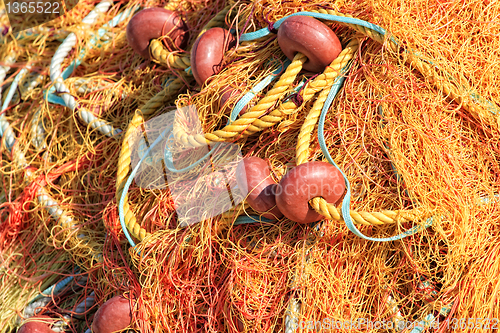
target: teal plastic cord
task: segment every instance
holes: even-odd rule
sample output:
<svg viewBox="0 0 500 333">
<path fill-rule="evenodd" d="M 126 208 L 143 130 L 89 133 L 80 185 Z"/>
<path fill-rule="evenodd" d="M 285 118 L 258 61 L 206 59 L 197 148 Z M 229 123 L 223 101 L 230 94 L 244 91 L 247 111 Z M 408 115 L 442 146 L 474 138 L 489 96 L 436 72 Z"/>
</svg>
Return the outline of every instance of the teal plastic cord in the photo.
<svg viewBox="0 0 500 333">
<path fill-rule="evenodd" d="M 105 41 L 101 41 L 100 45 L 97 44 L 101 39 L 108 31 L 108 29 L 116 26 L 120 23 L 126 19 L 133 13 L 139 9 L 139 6 L 134 8 L 125 10 L 117 15 L 103 26 L 104 27 L 98 29 L 91 40 L 89 42 L 90 49 L 97 45 L 100 47 L 108 43 L 113 40 L 111 38 Z M 61 75 L 65 81 L 82 62 L 86 55 L 87 51 L 84 47 L 78 55 L 76 59 L 72 61 L 68 67 L 63 71 Z M 45 99 L 50 103 L 54 104 L 58 104 L 63 106 L 67 106 L 63 99 L 60 96 L 56 95 L 55 88 L 53 85 L 51 88 L 44 92 Z"/>
<path fill-rule="evenodd" d="M 342 174 L 346 187 L 346 193 L 343 199 L 341 209 L 342 216 L 346 225 L 351 232 L 364 239 L 372 241 L 383 242 L 398 240 L 417 233 L 433 224 L 433 218 L 431 217 L 425 222 L 423 226 L 418 225 L 396 236 L 384 238 L 379 238 L 367 237 L 357 229 L 350 216 L 350 203 L 351 191 L 350 184 L 346 176 L 333 160 L 329 152 L 325 141 L 324 132 L 324 125 L 327 113 L 332 103 L 342 86 L 345 79 L 343 75 L 336 79 L 330 92 L 329 93 L 321 112 L 318 124 L 318 138 L 321 149 L 328 162 L 335 166 Z"/>
<path fill-rule="evenodd" d="M 138 162 L 127 179 L 122 192 L 118 205 L 119 216 L 120 224 L 125 236 L 132 247 L 135 247 L 136 245 L 129 233 L 125 224 L 124 214 L 123 207 L 125 202 L 125 198 L 133 180 L 143 162 L 145 161 L 149 154 L 155 146 L 161 142 L 170 133 L 172 129 L 172 125 L 169 125 L 148 148 L 144 154 Z M 269 222 L 273 221 L 265 218 L 254 217 L 240 216 L 234 224 L 241 224 L 257 222 Z"/>
<path fill-rule="evenodd" d="M 128 177 L 123 189 L 118 205 L 119 216 L 120 224 L 125 236 L 132 247 L 136 246 L 127 229 L 125 223 L 123 207 L 125 201 L 125 197 L 137 172 L 142 164 L 148 157 L 153 148 L 159 143 L 168 135 L 167 140 L 170 139 L 172 126 L 169 126 L 160 134 L 144 153 L 141 153 L 140 159 Z M 290 61 L 286 61 L 285 63 L 262 81 L 257 84 L 253 89 L 242 97 L 235 106 L 230 115 L 230 121 L 234 121 L 237 117 L 239 113 L 250 101 L 255 95 L 269 85 L 290 63 Z M 169 150 L 165 148 L 165 164 L 169 171 L 174 172 L 182 172 L 189 171 L 209 156 L 210 156 L 211 152 L 209 152 L 200 159 L 189 166 L 179 170 L 174 167 L 173 163 L 172 156 Z M 239 216 L 234 224 L 241 224 L 257 222 L 270 222 L 273 221 L 265 218 L 257 217 Z"/>
</svg>

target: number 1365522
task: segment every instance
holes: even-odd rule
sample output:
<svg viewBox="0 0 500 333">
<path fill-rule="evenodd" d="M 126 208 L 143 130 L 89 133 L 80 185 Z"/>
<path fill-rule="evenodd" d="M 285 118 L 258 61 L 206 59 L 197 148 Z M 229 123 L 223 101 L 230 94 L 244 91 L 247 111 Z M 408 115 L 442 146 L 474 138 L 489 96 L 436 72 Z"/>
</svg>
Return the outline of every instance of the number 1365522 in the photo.
<svg viewBox="0 0 500 333">
<path fill-rule="evenodd" d="M 41 13 L 48 14 L 59 14 L 59 10 L 60 4 L 59 2 L 6 2 L 6 9 L 8 14 L 12 13 L 13 14 L 43 14 Z"/>
<path fill-rule="evenodd" d="M 464 329 L 498 330 L 499 328 L 499 319 L 495 318 L 470 318 L 466 319 L 462 318 L 462 319 L 453 318 L 446 321 L 447 328 L 455 329 L 459 329 L 466 330 Z"/>
</svg>

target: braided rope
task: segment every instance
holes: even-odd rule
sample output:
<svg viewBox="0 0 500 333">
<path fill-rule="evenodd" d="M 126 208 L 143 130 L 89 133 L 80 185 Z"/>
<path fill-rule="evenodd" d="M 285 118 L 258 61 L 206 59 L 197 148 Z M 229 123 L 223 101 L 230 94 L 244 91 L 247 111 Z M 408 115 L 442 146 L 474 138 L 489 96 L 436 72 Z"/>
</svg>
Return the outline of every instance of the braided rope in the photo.
<svg viewBox="0 0 500 333">
<path fill-rule="evenodd" d="M 233 140 L 238 136 L 242 135 L 249 126 L 276 105 L 293 83 L 301 69 L 303 64 L 307 59 L 303 54 L 297 53 L 292 62 L 273 87 L 257 104 L 248 111 L 233 122 L 223 128 L 212 133 L 189 135 L 179 126 L 174 126 L 173 132 L 176 139 L 186 146 L 197 147 L 204 146 L 212 143 Z"/>
<path fill-rule="evenodd" d="M 345 48 L 341 52 L 337 58 L 327 67 L 323 73 L 319 75 L 306 86 L 302 92 L 301 96 L 303 100 L 303 104 L 312 99 L 315 94 L 326 89 L 332 85 L 334 81 L 339 75 L 341 71 L 354 56 L 359 46 L 359 40 L 355 38 L 351 40 Z M 256 119 L 246 130 L 243 134 L 250 135 L 267 128 L 271 127 L 281 121 L 285 115 L 294 113 L 298 108 L 296 104 L 291 101 L 287 101 L 278 108 L 272 111 L 267 115 Z"/>
<path fill-rule="evenodd" d="M 309 155 L 310 141 L 314 130 L 321 113 L 322 108 L 331 89 L 331 86 L 321 91 L 321 92 L 314 103 L 305 120 L 300 130 L 298 137 L 296 149 L 296 164 L 298 165 L 303 164 L 308 162 Z"/>
<path fill-rule="evenodd" d="M 321 113 L 324 104 L 331 89 L 333 82 L 321 91 L 308 114 L 299 132 L 296 150 L 296 160 L 298 165 L 308 162 L 309 152 L 309 148 L 311 137 Z M 348 61 L 350 61 L 357 50 L 359 46 L 359 42 L 357 38 L 352 42 L 348 44 L 353 46 L 345 49 L 345 54 L 341 54 L 332 63 L 328 68 L 335 76 L 334 78 L 338 77 L 342 68 L 344 68 Z"/>
<path fill-rule="evenodd" d="M 97 117 L 91 112 L 80 106 L 74 97 L 70 93 L 64 82 L 62 70 L 62 65 L 65 59 L 69 54 L 77 42 L 77 37 L 75 33 L 70 33 L 64 41 L 59 47 L 51 60 L 50 69 L 50 78 L 54 85 L 55 90 L 59 92 L 66 106 L 72 110 L 77 112 L 78 116 L 88 125 L 109 137 L 113 137 L 122 131 L 115 128 L 108 122 Z M 98 30 L 93 39 L 90 40 L 88 47 L 91 48 L 104 36 L 108 28 L 116 25 L 127 18 L 133 11 L 127 10 L 116 17 L 102 28 Z M 112 4 L 112 2 L 103 0 L 82 20 L 82 24 L 87 25 L 93 24 L 99 16 L 106 12 Z M 81 50 L 79 57 L 85 56 L 85 51 Z"/>
<path fill-rule="evenodd" d="M 180 54 L 177 52 L 171 52 L 164 47 L 161 41 L 162 37 L 157 39 L 153 39 L 150 43 L 150 51 L 151 59 L 159 64 L 168 66 L 169 68 L 178 69 L 184 70 L 191 66 L 189 54 Z M 222 27 L 225 23 L 225 18 L 231 7 L 225 7 L 203 27 L 197 37 L 198 38 L 204 33 L 208 30 L 214 27 Z"/>
<path fill-rule="evenodd" d="M 208 30 L 215 27 L 220 27 L 224 26 L 225 22 L 225 18 L 229 11 L 230 11 L 230 8 L 231 7 L 227 6 L 224 8 L 213 17 L 202 29 L 198 35 L 198 38 L 204 33 Z"/>
<path fill-rule="evenodd" d="M 178 69 L 184 70 L 191 66 L 190 59 L 190 54 L 185 54 L 179 55 L 179 52 L 171 52 L 164 47 L 159 39 L 153 39 L 150 43 L 150 49 L 151 59 L 156 62 L 162 65 L 168 66 L 169 68 Z"/>
<path fill-rule="evenodd" d="M 122 194 L 125 183 L 130 170 L 131 158 L 131 152 L 129 144 L 129 140 L 135 131 L 144 121 L 144 116 L 148 116 L 155 112 L 176 94 L 184 84 L 182 77 L 175 79 L 163 90 L 151 98 L 141 109 L 136 112 L 129 125 L 122 139 L 122 146 L 118 163 L 116 187 L 117 185 L 116 198 L 118 202 Z M 137 223 L 137 220 L 128 202 L 128 195 L 126 195 L 123 207 L 125 218 L 125 223 L 132 236 L 142 241 L 149 233 Z"/>
<path fill-rule="evenodd" d="M 379 225 L 393 223 L 399 223 L 414 220 L 417 216 L 418 211 L 404 211 L 398 210 L 396 211 L 384 210 L 380 212 L 358 212 L 350 210 L 351 219 L 357 224 L 370 225 Z M 317 197 L 310 200 L 310 203 L 313 209 L 319 213 L 325 216 L 325 218 L 332 219 L 340 222 L 344 220 L 340 212 L 340 209 L 331 204 L 327 203 L 326 200 L 320 197 Z"/>
</svg>

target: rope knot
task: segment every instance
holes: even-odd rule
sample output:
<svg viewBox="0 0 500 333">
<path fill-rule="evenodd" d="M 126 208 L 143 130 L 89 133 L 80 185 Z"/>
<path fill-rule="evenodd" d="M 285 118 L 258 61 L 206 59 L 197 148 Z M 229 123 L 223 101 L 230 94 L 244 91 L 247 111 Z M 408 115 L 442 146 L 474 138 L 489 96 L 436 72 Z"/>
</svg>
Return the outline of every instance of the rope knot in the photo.
<svg viewBox="0 0 500 333">
<path fill-rule="evenodd" d="M 265 16 L 264 20 L 267 22 L 268 26 L 267 28 L 271 33 L 276 34 L 278 33 L 278 30 L 274 27 L 274 23 L 272 22 L 268 19 L 269 15 L 269 13 Z"/>
<path fill-rule="evenodd" d="M 268 27 L 267 27 L 269 31 L 270 32 L 274 34 L 277 34 L 278 32 L 278 30 L 274 27 L 274 23 L 269 21 L 268 23 Z"/>
<path fill-rule="evenodd" d="M 304 101 L 303 97 L 298 93 L 296 93 L 292 95 L 291 94 L 290 99 L 296 106 L 297 107 L 301 106 Z"/>
</svg>

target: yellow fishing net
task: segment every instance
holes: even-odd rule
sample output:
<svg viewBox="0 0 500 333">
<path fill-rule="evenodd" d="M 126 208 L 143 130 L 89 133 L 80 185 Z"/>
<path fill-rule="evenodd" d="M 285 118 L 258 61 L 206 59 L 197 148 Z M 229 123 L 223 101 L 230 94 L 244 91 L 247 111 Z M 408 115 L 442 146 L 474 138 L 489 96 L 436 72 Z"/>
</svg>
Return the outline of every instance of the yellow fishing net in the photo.
<svg viewBox="0 0 500 333">
<path fill-rule="evenodd" d="M 40 306 L 38 312 L 66 322 L 66 328 L 80 332 L 90 328 L 95 310 L 113 295 L 124 294 L 133 299 L 131 328 L 144 332 L 313 332 L 333 330 L 363 332 L 416 331 L 422 326 L 433 332 L 495 330 L 500 313 L 497 297 L 500 269 L 498 249 L 500 150 L 500 77 L 500 5 L 494 1 L 234 1 L 114 2 L 89 25 L 80 23 L 100 1 L 81 1 L 71 13 L 21 36 L 5 29 L 0 48 L 0 63 L 3 67 L 2 104 L 7 100 L 9 88 L 18 84 L 10 103 L 1 111 L 2 139 L 0 159 L 0 296 L 0 332 L 13 332 L 29 314 L 25 311 L 41 291 L 71 275 L 74 280 Z M 138 132 L 160 133 L 164 127 L 147 127 L 151 120 L 187 107 L 200 119 L 198 130 L 189 132 L 191 117 L 174 129 L 176 138 L 186 146 L 199 147 L 224 142 L 241 146 L 241 156 L 256 156 L 268 160 L 272 177 L 277 183 L 294 167 L 309 161 L 329 161 L 321 146 L 321 137 L 332 159 L 345 174 L 351 187 L 350 216 L 364 235 L 375 238 L 395 236 L 415 226 L 419 232 L 399 240 L 380 242 L 360 238 L 344 223 L 345 212 L 317 197 L 308 204 L 327 218 L 312 224 L 299 224 L 284 218 L 277 221 L 262 220 L 245 201 L 222 213 L 211 216 L 186 228 L 181 226 L 171 189 L 140 185 L 167 171 L 164 165 L 145 159 L 142 174 L 123 189 L 141 155 Z M 305 59 L 298 55 L 289 66 L 273 32 L 251 41 L 241 40 L 243 34 L 266 28 L 272 32 L 278 20 L 298 12 L 312 12 L 359 19 L 382 27 L 386 34 L 354 24 L 322 19 L 338 36 L 345 51 L 321 74 L 301 71 Z M 135 11 L 150 7 L 164 7 L 179 12 L 190 30 L 187 50 L 170 52 L 161 39 L 151 44 L 152 61 L 137 56 L 126 42 L 126 24 Z M 199 35 L 214 26 L 232 29 L 238 45 L 226 52 L 221 70 L 200 87 L 194 80 L 188 65 L 190 49 Z M 77 59 L 79 64 L 64 81 L 66 95 L 51 77 L 51 63 L 69 33 L 75 33 L 75 44 L 61 63 L 63 71 Z M 216 179 L 201 185 L 192 179 L 206 164 L 190 170 L 169 187 L 190 189 L 201 198 L 220 189 Z M 318 130 L 318 118 L 328 91 L 338 77 L 346 78 L 324 118 L 324 131 Z M 82 118 L 84 109 L 117 131 L 108 135 Z M 188 167 L 204 154 L 184 155 L 173 148 L 175 157 L 184 156 L 175 167 Z M 253 92 L 242 114 L 231 115 L 237 101 Z M 128 13 L 120 23 L 106 27 L 96 42 L 97 30 L 121 13 Z M 219 102 L 229 87 L 237 91 L 224 106 Z M 74 97 L 76 107 L 64 106 L 63 95 Z M 77 304 L 90 297 L 93 301 L 82 312 Z M 262 89 L 255 88 L 269 76 L 274 80 Z M 136 246 L 131 247 L 123 232 L 128 230 Z M 15 135 L 15 145 L 9 146 L 9 135 Z M 123 230 L 120 221 L 120 209 L 127 229 Z M 15 83 L 23 68 L 28 71 Z M 0 22 L 7 27 L 5 14 Z"/>
</svg>

